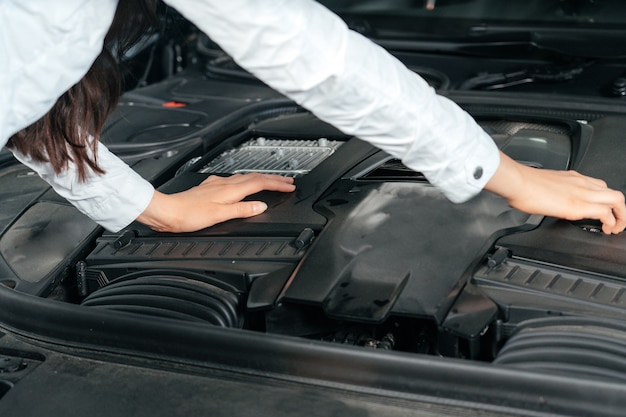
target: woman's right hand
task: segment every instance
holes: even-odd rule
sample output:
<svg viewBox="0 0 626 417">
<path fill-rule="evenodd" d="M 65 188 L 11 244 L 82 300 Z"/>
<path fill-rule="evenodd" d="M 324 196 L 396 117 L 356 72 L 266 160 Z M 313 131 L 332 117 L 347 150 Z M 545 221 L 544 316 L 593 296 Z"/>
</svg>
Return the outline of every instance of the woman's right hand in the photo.
<svg viewBox="0 0 626 417">
<path fill-rule="evenodd" d="M 624 193 L 609 188 L 603 180 L 585 176 L 575 171 L 563 171 L 532 168 L 516 162 L 501 151 L 500 156 L 500 164 L 496 172 L 484 188 L 504 197 L 512 207 L 531 214 L 537 214 L 571 220 L 593 219 L 598 220 L 602 223 L 602 229 L 605 234 L 616 234 L 622 232 L 626 227 L 626 209 Z"/>
</svg>

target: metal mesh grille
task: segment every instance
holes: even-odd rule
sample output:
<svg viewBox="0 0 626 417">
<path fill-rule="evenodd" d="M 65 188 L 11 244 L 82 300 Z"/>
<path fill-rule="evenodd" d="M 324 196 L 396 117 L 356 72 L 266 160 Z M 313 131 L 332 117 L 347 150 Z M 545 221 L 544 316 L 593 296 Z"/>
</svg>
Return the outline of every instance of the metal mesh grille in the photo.
<svg viewBox="0 0 626 417">
<path fill-rule="evenodd" d="M 307 174 L 320 163 L 335 152 L 335 151 L 343 142 L 333 141 L 323 138 L 316 140 L 289 140 L 269 139 L 261 137 L 251 140 L 234 149 L 225 152 L 200 169 L 199 173 L 224 174 L 249 173 L 253 172 L 277 174 L 295 177 Z"/>
</svg>

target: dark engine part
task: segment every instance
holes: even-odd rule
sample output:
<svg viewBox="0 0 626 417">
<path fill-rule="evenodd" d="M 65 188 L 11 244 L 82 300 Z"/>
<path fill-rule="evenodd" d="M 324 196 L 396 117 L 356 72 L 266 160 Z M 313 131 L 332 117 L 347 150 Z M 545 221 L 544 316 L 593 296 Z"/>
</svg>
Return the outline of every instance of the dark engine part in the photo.
<svg viewBox="0 0 626 417">
<path fill-rule="evenodd" d="M 440 326 L 449 336 L 475 339 L 494 318 L 494 304 L 468 321 L 468 315 L 449 313 L 453 308 L 461 312 L 474 298 L 463 290 L 472 270 L 500 236 L 534 228 L 541 219 L 511 209 L 503 200 L 486 193 L 463 205 L 451 204 L 419 174 L 410 173 L 400 162 L 356 139 L 327 139 L 313 134 L 311 116 L 302 113 L 264 121 L 250 129 L 260 134 L 240 134 L 232 148 L 197 158 L 162 188 L 169 192 L 195 185 L 210 174 L 231 174 L 241 172 L 278 172 L 296 177 L 297 191 L 291 194 L 263 193 L 255 197 L 267 201 L 271 209 L 255 218 L 234 220 L 197 233 L 173 237 L 159 234 L 135 224 L 118 235 L 104 235 L 87 258 L 79 280 L 84 295 L 98 293 L 132 271 L 148 271 L 161 268 L 193 272 L 219 279 L 235 288 L 248 313 L 256 311 L 264 315 L 262 330 L 339 341 L 339 322 L 363 324 L 356 344 L 416 350 L 445 351 L 458 356 L 458 350 L 441 348 L 442 343 L 420 341 L 418 336 L 407 338 L 399 334 L 411 334 Z M 568 168 L 580 143 L 580 126 L 565 123 L 516 121 L 486 119 L 481 123 L 499 145 L 517 159 L 536 167 Z M 323 326 L 305 324 L 307 318 L 296 324 L 280 312 L 279 304 L 290 310 L 289 318 L 297 311 L 324 322 Z M 298 138 L 299 121 L 309 126 L 305 139 Z M 401 317 L 410 321 L 399 330 L 389 327 Z M 472 324 L 456 326 L 455 320 Z"/>
<path fill-rule="evenodd" d="M 140 272 L 132 273 L 118 278 L 105 287 L 94 292 L 82 301 L 82 305 L 164 318 L 189 321 L 204 322 L 223 327 L 241 327 L 243 320 L 241 315 L 240 298 L 236 293 L 236 289 L 228 286 L 220 280 L 201 274 L 182 271 L 171 271 L 148 270 Z"/>
<path fill-rule="evenodd" d="M 173 177 L 159 188 L 164 192 L 176 192 L 196 185 L 208 176 L 248 172 L 272 172 L 295 177 L 297 191 L 289 194 L 263 192 L 250 198 L 266 201 L 271 209 L 255 218 L 231 220 L 202 231 L 181 235 L 160 234 L 134 223 L 118 234 L 104 233 L 91 249 L 84 246 L 68 249 L 69 258 L 61 266 L 80 258 L 76 272 L 77 292 L 85 307 L 102 308 L 168 319 L 199 321 L 218 326 L 237 327 L 368 347 L 437 354 L 445 356 L 492 359 L 497 345 L 507 339 L 493 328 L 501 320 L 511 327 L 528 318 L 544 316 L 555 296 L 540 299 L 532 287 L 504 289 L 497 276 L 520 249 L 512 241 L 550 227 L 551 221 L 516 211 L 499 198 L 485 192 L 463 205 L 452 204 L 420 174 L 407 169 L 401 162 L 359 140 L 342 136 L 306 113 L 298 112 L 264 119 L 225 139 L 202 156 L 191 155 Z M 490 117 L 479 122 L 501 149 L 517 160 L 539 169 L 564 169 L 576 167 L 589 156 L 591 129 L 581 124 L 547 120 L 506 120 Z M 613 309 L 589 309 L 571 296 L 559 299 L 558 314 L 596 313 Z M 8 224 L 0 246 L 9 254 L 8 238 L 16 232 Z M 55 265 L 43 271 L 42 285 L 50 287 L 46 278 L 59 268 Z M 10 277 L 19 291 L 30 287 L 18 277 Z M 483 269 L 483 257 L 503 241 L 509 243 L 488 257 Z M 32 224 L 33 218 L 24 215 L 13 225 Z M 18 273 L 20 264 L 9 257 L 10 267 Z"/>
<path fill-rule="evenodd" d="M 569 376 L 571 377 L 624 383 L 626 379 L 626 361 L 623 354 L 626 349 L 626 326 L 621 321 L 583 317 L 556 317 L 531 320 L 520 323 L 512 336 L 500 351 L 494 362 L 501 365 L 511 366 L 526 370 L 531 370 Z"/>
</svg>

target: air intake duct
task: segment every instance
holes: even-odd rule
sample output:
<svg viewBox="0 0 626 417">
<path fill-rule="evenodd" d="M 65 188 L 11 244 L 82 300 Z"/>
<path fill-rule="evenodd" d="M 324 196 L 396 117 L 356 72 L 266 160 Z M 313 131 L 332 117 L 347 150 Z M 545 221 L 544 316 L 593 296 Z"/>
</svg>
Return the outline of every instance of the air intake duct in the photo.
<svg viewBox="0 0 626 417">
<path fill-rule="evenodd" d="M 241 327 L 243 321 L 240 313 L 239 302 L 239 297 L 235 291 L 219 281 L 198 273 L 179 271 L 158 271 L 148 270 L 128 274 L 118 278 L 106 286 L 94 292 L 83 300 L 82 305 L 176 320 L 203 322 L 222 327 Z"/>
<path fill-rule="evenodd" d="M 515 332 L 500 351 L 494 363 L 504 365 L 517 367 L 529 370 L 581 378 L 623 383 L 626 382 L 626 325 L 616 321 L 605 319 L 574 317 L 557 317 L 531 320 L 520 323 Z"/>
</svg>

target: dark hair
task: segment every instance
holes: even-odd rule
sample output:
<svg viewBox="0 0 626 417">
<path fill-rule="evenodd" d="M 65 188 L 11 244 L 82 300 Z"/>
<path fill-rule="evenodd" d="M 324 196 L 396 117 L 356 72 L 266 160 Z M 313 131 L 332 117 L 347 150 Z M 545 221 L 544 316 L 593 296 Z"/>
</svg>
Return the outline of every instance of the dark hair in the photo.
<svg viewBox="0 0 626 417">
<path fill-rule="evenodd" d="M 150 31 L 156 27 L 156 0 L 120 0 L 111 26 L 105 38 L 103 49 L 83 78 L 73 86 L 58 99 L 48 113 L 34 123 L 13 135 L 7 145 L 39 162 L 49 162 L 57 175 L 66 169 L 70 161 L 76 163 L 79 181 L 85 181 L 89 170 L 99 174 L 105 173 L 99 166 L 95 158 L 98 141 L 106 119 L 115 108 L 122 91 L 120 71 L 118 65 L 124 55 Z M 89 138 L 90 134 L 95 139 L 90 143 Z"/>
</svg>

